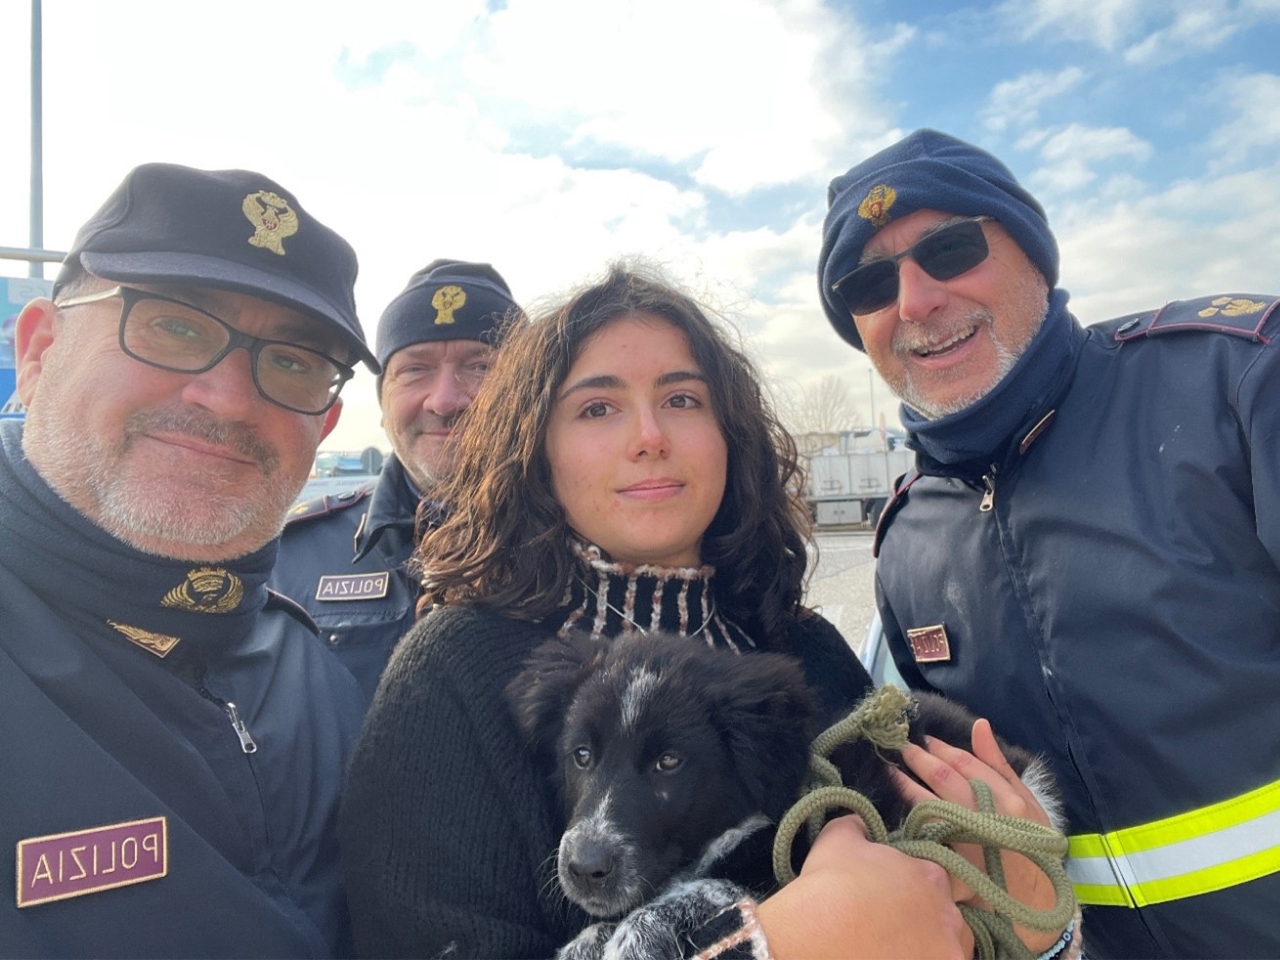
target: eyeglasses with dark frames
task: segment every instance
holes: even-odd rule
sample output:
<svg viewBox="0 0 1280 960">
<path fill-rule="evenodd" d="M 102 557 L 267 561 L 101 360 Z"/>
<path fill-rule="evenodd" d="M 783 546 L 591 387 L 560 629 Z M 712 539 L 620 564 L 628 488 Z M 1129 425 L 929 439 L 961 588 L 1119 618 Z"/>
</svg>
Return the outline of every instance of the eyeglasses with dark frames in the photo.
<svg viewBox="0 0 1280 960">
<path fill-rule="evenodd" d="M 319 351 L 292 342 L 255 337 L 239 331 L 220 318 L 196 306 L 177 299 L 122 285 L 99 293 L 66 299 L 55 304 L 60 308 L 84 305 L 118 297 L 122 302 L 119 329 L 119 344 L 123 352 L 135 360 L 166 371 L 192 374 L 206 372 L 223 360 L 232 350 L 242 347 L 250 354 L 253 379 L 258 392 L 267 400 L 291 411 L 311 415 L 323 413 L 334 404 L 344 384 L 355 374 L 353 367 Z"/>
<path fill-rule="evenodd" d="M 864 315 L 881 310 L 897 300 L 899 292 L 899 263 L 909 256 L 933 279 L 941 281 L 957 277 L 983 262 L 989 254 L 989 247 L 981 224 L 994 218 L 987 216 L 978 216 L 957 221 L 927 234 L 906 250 L 892 256 L 875 259 L 860 265 L 833 283 L 832 289 L 852 315 Z"/>
</svg>

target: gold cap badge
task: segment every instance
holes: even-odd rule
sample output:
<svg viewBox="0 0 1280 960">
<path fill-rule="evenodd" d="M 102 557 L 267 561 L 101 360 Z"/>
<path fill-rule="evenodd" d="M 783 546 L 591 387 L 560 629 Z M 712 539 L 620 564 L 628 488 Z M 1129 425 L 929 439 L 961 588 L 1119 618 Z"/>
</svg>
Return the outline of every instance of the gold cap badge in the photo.
<svg viewBox="0 0 1280 960">
<path fill-rule="evenodd" d="M 439 288 L 432 297 L 431 305 L 439 312 L 434 320 L 435 325 L 450 324 L 455 322 L 453 312 L 463 306 L 466 302 L 466 293 L 461 287 L 454 285 L 449 285 Z"/>
<path fill-rule="evenodd" d="M 896 191 L 888 185 L 880 184 L 873 187 L 859 204 L 858 215 L 870 221 L 876 228 L 882 227 L 889 222 L 890 217 L 888 212 L 896 200 Z"/>
<path fill-rule="evenodd" d="M 252 245 L 269 250 L 283 256 L 286 252 L 281 241 L 298 231 L 298 218 L 287 202 L 276 193 L 264 190 L 246 196 L 242 205 L 243 212 L 256 231 L 247 241 Z"/>
<path fill-rule="evenodd" d="M 194 612 L 217 614 L 229 613 L 237 607 L 243 596 L 243 585 L 240 579 L 223 568 L 201 567 L 188 572 L 186 580 L 168 592 L 162 600 L 162 606 Z"/>
</svg>

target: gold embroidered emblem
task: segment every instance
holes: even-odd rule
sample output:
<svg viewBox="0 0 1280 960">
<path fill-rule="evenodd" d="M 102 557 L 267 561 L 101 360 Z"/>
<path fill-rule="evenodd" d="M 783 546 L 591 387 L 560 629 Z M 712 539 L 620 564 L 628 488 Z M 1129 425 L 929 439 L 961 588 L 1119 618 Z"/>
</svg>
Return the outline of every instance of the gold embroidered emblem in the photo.
<svg viewBox="0 0 1280 960">
<path fill-rule="evenodd" d="M 185 581 L 168 592 L 162 600 L 162 606 L 194 612 L 217 614 L 229 613 L 237 607 L 243 596 L 243 582 L 224 568 L 201 567 L 192 570 L 188 573 Z"/>
<path fill-rule="evenodd" d="M 158 657 L 163 658 L 179 643 L 181 638 L 173 636 L 166 635 L 130 625 L 108 620 L 108 624 L 132 642 Z"/>
<path fill-rule="evenodd" d="M 463 289 L 455 285 L 448 285 L 438 289 L 433 296 L 431 303 L 438 312 L 434 321 L 435 325 L 450 324 L 455 322 L 453 312 L 463 306 L 466 302 L 466 294 Z"/>
<path fill-rule="evenodd" d="M 1198 312 L 1199 317 L 1208 318 L 1220 313 L 1224 316 L 1229 317 L 1243 316 L 1260 312 L 1268 306 L 1265 302 L 1239 298 L 1224 297 L 1211 300 L 1211 306 Z"/>
<path fill-rule="evenodd" d="M 286 252 L 281 241 L 297 232 L 299 222 L 296 214 L 285 200 L 273 192 L 263 190 L 245 197 L 242 206 L 244 214 L 256 231 L 247 241 L 252 245 L 269 250 L 283 256 Z"/>
<path fill-rule="evenodd" d="M 873 187 L 859 204 L 858 213 L 863 218 L 868 220 L 877 228 L 882 227 L 889 222 L 889 211 L 896 200 L 896 191 L 888 185 L 880 184 Z"/>
</svg>

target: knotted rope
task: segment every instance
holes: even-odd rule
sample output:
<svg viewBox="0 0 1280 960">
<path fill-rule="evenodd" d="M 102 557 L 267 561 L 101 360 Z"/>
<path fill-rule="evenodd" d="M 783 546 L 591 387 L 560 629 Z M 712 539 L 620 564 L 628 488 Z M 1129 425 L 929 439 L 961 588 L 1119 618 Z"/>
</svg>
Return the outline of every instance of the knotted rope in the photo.
<svg viewBox="0 0 1280 960">
<path fill-rule="evenodd" d="M 913 807 L 900 828 L 891 832 L 866 796 L 844 785 L 839 771 L 828 757 L 842 743 L 864 737 L 878 749 L 899 750 L 906 746 L 914 701 L 896 687 L 886 685 L 864 699 L 849 715 L 820 734 L 812 744 L 807 782 L 800 800 L 789 809 L 780 822 L 773 848 L 773 869 L 780 886 L 796 878 L 791 866 L 791 850 L 800 825 L 807 822 L 810 841 L 814 841 L 830 810 L 840 809 L 860 815 L 873 842 L 886 843 L 906 854 L 936 863 L 967 885 L 990 906 L 986 910 L 960 903 L 959 910 L 974 934 L 977 956 L 983 960 L 1035 957 L 1013 930 L 1014 923 L 1042 932 L 1062 931 L 1071 922 L 1075 909 L 1075 895 L 1062 862 L 1068 842 L 1061 833 L 1032 821 L 996 813 L 990 788 L 980 780 L 971 780 L 979 811 L 941 800 L 925 801 Z M 1002 849 L 1018 853 L 1030 860 L 1051 879 L 1056 901 L 1050 910 L 1036 911 L 1012 897 L 1007 891 L 1001 858 Z M 985 873 L 951 848 L 956 843 L 977 843 L 984 847 Z"/>
</svg>

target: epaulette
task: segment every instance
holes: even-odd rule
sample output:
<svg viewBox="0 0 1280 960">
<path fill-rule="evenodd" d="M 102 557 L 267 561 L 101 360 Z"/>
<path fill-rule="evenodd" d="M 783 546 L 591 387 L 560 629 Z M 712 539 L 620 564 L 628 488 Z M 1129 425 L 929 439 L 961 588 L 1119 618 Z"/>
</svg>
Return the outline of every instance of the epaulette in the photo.
<svg viewBox="0 0 1280 960">
<path fill-rule="evenodd" d="M 1263 344 L 1270 343 L 1270 337 L 1261 332 L 1280 304 L 1280 298 L 1234 294 L 1171 302 L 1159 310 L 1118 318 L 1106 324 L 1114 330 L 1114 341 L 1123 342 L 1164 333 L 1183 331 L 1216 332 L 1244 337 Z"/>
<path fill-rule="evenodd" d="M 285 520 L 285 527 L 298 523 L 333 514 L 356 506 L 372 494 L 373 484 L 367 484 L 355 489 L 336 494 L 323 495 L 298 503 L 289 510 Z"/>
</svg>

